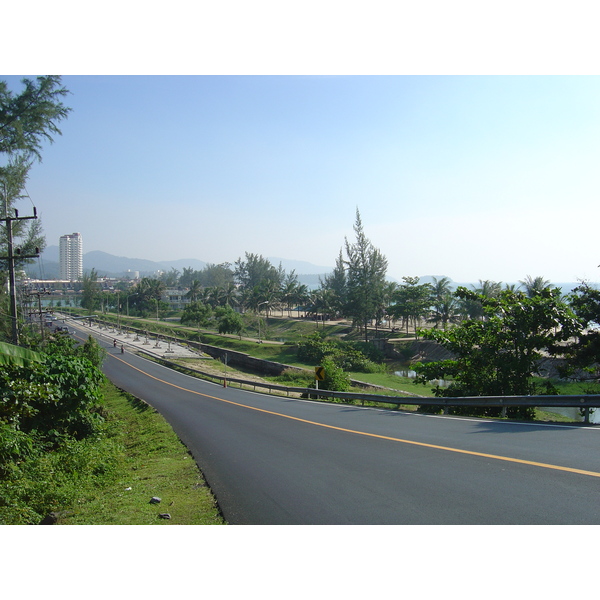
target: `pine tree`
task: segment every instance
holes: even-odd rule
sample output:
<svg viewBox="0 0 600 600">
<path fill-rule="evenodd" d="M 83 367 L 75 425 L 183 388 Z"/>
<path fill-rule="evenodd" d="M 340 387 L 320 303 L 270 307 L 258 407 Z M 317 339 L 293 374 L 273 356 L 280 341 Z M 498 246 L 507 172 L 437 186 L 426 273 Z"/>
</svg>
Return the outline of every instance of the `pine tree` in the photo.
<svg viewBox="0 0 600 600">
<path fill-rule="evenodd" d="M 347 276 L 347 314 L 353 319 L 353 323 L 364 329 L 365 341 L 368 341 L 368 332 L 367 328 L 370 321 L 376 317 L 385 292 L 385 281 L 387 269 L 387 259 L 368 239 L 365 234 L 359 212 L 357 207 L 354 229 L 356 240 L 352 245 L 345 239 Z"/>
</svg>

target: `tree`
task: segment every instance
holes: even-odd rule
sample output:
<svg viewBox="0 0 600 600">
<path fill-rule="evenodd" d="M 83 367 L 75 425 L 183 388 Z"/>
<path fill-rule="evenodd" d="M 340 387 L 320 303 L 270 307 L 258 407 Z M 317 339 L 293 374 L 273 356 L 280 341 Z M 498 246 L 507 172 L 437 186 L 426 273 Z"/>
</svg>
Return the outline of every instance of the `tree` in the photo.
<svg viewBox="0 0 600 600">
<path fill-rule="evenodd" d="M 165 284 L 161 280 L 145 277 L 134 287 L 130 299 L 130 307 L 137 311 L 140 315 L 144 316 L 155 313 L 158 310 L 161 297 L 165 289 Z"/>
<path fill-rule="evenodd" d="M 194 279 L 197 279 L 197 272 L 191 267 L 184 267 L 182 274 L 179 279 L 179 284 L 183 287 L 190 287 Z"/>
<path fill-rule="evenodd" d="M 502 291 L 496 299 L 459 287 L 456 294 L 459 298 L 481 302 L 485 319 L 470 319 L 447 331 L 433 330 L 425 332 L 424 336 L 439 343 L 456 357 L 448 360 L 415 365 L 418 383 L 425 383 L 437 379 L 453 379 L 447 388 L 435 387 L 434 394 L 443 397 L 480 396 L 529 395 L 539 392 L 531 377 L 537 373 L 539 360 L 543 357 L 542 351 L 555 352 L 561 350 L 558 345 L 580 332 L 580 322 L 570 308 L 561 299 L 560 290 L 545 289 L 530 299 L 521 292 Z"/>
<path fill-rule="evenodd" d="M 332 300 L 331 307 L 336 316 L 344 315 L 348 302 L 348 294 L 345 262 L 341 248 L 339 254 L 336 260 L 336 265 L 331 274 L 325 276 L 320 282 L 321 288 L 330 292 Z"/>
<path fill-rule="evenodd" d="M 288 312 L 288 316 L 291 316 L 291 310 L 296 300 L 296 295 L 299 284 L 298 277 L 293 269 L 292 272 L 286 276 L 280 291 L 280 299 L 282 310 L 282 317 L 283 315 L 283 307 L 285 306 Z"/>
<path fill-rule="evenodd" d="M 406 326 L 406 332 L 408 333 L 411 322 L 416 333 L 421 320 L 430 312 L 432 288 L 430 283 L 419 284 L 420 277 L 403 277 L 404 283 L 396 288 L 392 297 L 393 303 L 388 309 L 391 315 L 397 319 L 401 318 Z"/>
<path fill-rule="evenodd" d="M 439 281 L 436 277 L 432 277 L 433 281 L 431 285 L 432 291 L 432 297 L 435 299 L 439 299 L 443 297 L 448 293 L 452 291 L 451 286 L 451 280 L 447 277 L 442 277 Z"/>
<path fill-rule="evenodd" d="M 448 277 L 443 277 L 439 280 L 435 276 L 431 285 L 431 294 L 432 312 L 428 321 L 433 323 L 436 328 L 441 324 L 443 329 L 446 329 L 448 323 L 456 322 L 458 318 L 458 304 L 451 288 L 451 281 Z"/>
<path fill-rule="evenodd" d="M 583 282 L 574 289 L 568 298 L 570 305 L 582 322 L 582 331 L 575 341 L 564 351 L 570 361 L 569 371 L 579 368 L 591 371 L 597 371 L 600 360 L 600 290 L 592 287 L 587 282 Z"/>
<path fill-rule="evenodd" d="M 221 334 L 236 334 L 241 338 L 245 328 L 244 322 L 240 314 L 234 310 L 228 305 L 222 307 L 218 307 L 215 311 L 215 315 L 218 320 L 218 332 Z"/>
<path fill-rule="evenodd" d="M 368 341 L 368 322 L 375 318 L 383 296 L 387 269 L 387 260 L 384 256 L 366 237 L 358 209 L 357 208 L 354 229 L 356 240 L 352 245 L 345 239 L 347 278 L 347 304 L 346 313 L 352 318 L 354 323 L 364 329 L 365 341 Z"/>
<path fill-rule="evenodd" d="M 342 368 L 337 365 L 333 359 L 329 357 L 324 357 L 321 365 L 324 369 L 324 380 L 319 383 L 319 389 L 335 391 L 348 391 L 351 386 L 350 377 Z"/>
<path fill-rule="evenodd" d="M 174 267 L 169 271 L 161 274 L 160 279 L 165 285 L 167 287 L 171 288 L 177 286 L 179 279 L 179 271 Z"/>
<path fill-rule="evenodd" d="M 440 297 L 434 299 L 434 303 L 432 313 L 429 321 L 433 323 L 436 328 L 441 324 L 442 329 L 446 329 L 449 323 L 455 323 L 459 321 L 458 303 L 453 293 L 452 292 L 448 292 Z"/>
<path fill-rule="evenodd" d="M 92 269 L 90 273 L 84 273 L 82 280 L 83 290 L 81 300 L 81 306 L 87 310 L 90 314 L 100 307 L 100 290 L 98 280 L 98 275 L 95 269 Z"/>
<path fill-rule="evenodd" d="M 24 155 L 10 156 L 7 166 L 0 167 L 0 211 L 3 217 L 12 216 L 11 211 L 20 200 L 27 196 L 23 193 L 32 163 Z M 39 219 L 28 219 L 12 221 L 12 235 L 14 247 L 18 247 L 23 256 L 36 255 L 36 248 L 41 252 L 46 247 L 45 237 L 43 236 L 41 223 Z M 7 233 L 4 228 L 0 236 L 0 247 L 2 255 L 6 255 L 8 243 Z M 33 259 L 21 259 L 15 255 L 15 269 L 24 264 L 33 262 Z"/>
<path fill-rule="evenodd" d="M 230 263 L 225 262 L 216 265 L 214 264 L 207 264 L 203 270 L 196 272 L 194 278 L 197 278 L 203 287 L 219 287 L 224 288 L 234 281 L 234 275 Z"/>
<path fill-rule="evenodd" d="M 202 287 L 198 278 L 191 281 L 189 286 L 189 290 L 186 294 L 185 297 L 189 299 L 193 302 L 197 301 L 198 298 L 201 292 Z"/>
<path fill-rule="evenodd" d="M 334 312 L 336 301 L 334 293 L 332 290 L 324 288 L 320 288 L 312 291 L 310 295 L 310 308 L 309 312 L 314 315 L 318 325 L 318 315 L 322 316 L 323 325 L 329 316 Z"/>
<path fill-rule="evenodd" d="M 21 154 L 27 159 L 37 159 L 41 161 L 41 150 L 43 141 L 54 142 L 54 135 L 61 135 L 58 123 L 69 115 L 71 109 L 63 105 L 61 98 L 69 93 L 61 84 L 61 79 L 58 75 L 37 77 L 35 81 L 28 79 L 21 80 L 25 88 L 20 94 L 16 95 L 8 89 L 6 82 L 0 82 L 0 153 L 11 155 Z"/>
<path fill-rule="evenodd" d="M 551 284 L 550 281 L 546 280 L 540 276 L 533 278 L 528 275 L 525 279 L 518 282 L 525 288 L 525 292 L 529 298 L 545 289 L 550 288 Z"/>
<path fill-rule="evenodd" d="M 262 283 L 269 282 L 275 283 L 278 288 L 282 285 L 282 272 L 273 266 L 268 259 L 264 258 L 261 255 L 245 252 L 245 261 L 240 258 L 234 264 L 235 268 L 234 273 L 235 282 L 239 284 L 244 290 L 251 290 Z"/>
<path fill-rule="evenodd" d="M 212 309 L 207 305 L 201 302 L 195 302 L 191 303 L 184 308 L 181 319 L 181 325 L 196 325 L 199 330 L 201 326 L 207 326 L 212 315 Z"/>
<path fill-rule="evenodd" d="M 64 106 L 60 99 L 69 92 L 60 86 L 60 76 L 43 76 L 35 80 L 23 79 L 24 89 L 19 95 L 9 90 L 6 82 L 0 82 L 0 159 L 0 194 L 1 210 L 7 220 L 16 201 L 21 198 L 32 162 L 36 159 L 41 161 L 41 150 L 43 141 L 53 142 L 53 136 L 61 133 L 57 124 L 68 115 L 70 109 Z M 35 248 L 43 249 L 45 244 L 40 223 L 36 218 L 31 221 L 21 218 L 7 223 L 7 232 L 4 239 L 0 238 L 0 247 L 8 245 L 9 236 L 19 243 L 22 256 L 36 255 Z M 10 273 L 10 307 L 12 334 L 12 339 L 18 342 L 17 313 L 13 268 L 19 261 L 11 262 L 8 269 Z"/>
</svg>

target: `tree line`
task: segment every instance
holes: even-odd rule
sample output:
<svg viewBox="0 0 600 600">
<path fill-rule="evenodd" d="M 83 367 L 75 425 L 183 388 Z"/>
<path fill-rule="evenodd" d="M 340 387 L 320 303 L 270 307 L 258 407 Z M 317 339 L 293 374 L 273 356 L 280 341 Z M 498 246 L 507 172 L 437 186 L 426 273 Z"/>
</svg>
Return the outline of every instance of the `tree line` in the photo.
<svg viewBox="0 0 600 600">
<path fill-rule="evenodd" d="M 106 309 L 118 310 L 135 316 L 168 315 L 169 307 L 162 299 L 166 289 L 179 289 L 190 305 L 185 310 L 184 320 L 193 322 L 192 314 L 197 316 L 196 323 L 204 322 L 211 311 L 228 307 L 239 313 L 248 312 L 294 316 L 307 315 L 318 320 L 349 319 L 368 342 L 370 331 L 376 337 L 380 328 L 396 329 L 417 335 L 422 327 L 446 330 L 450 326 L 469 320 L 484 319 L 484 305 L 481 299 L 457 294 L 448 277 L 432 278 L 432 282 L 422 283 L 418 276 L 404 276 L 400 284 L 387 278 L 387 259 L 366 236 L 358 208 L 354 227 L 355 241 L 345 239 L 331 273 L 320 278 L 319 286 L 312 290 L 300 281 L 294 270 L 288 273 L 280 265 L 276 267 L 261 255 L 247 252 L 234 263 L 210 264 L 200 270 L 185 267 L 182 272 L 173 269 L 156 277 L 145 277 L 131 289 L 122 282 L 116 292 L 101 292 L 97 283 L 98 277 L 95 271 L 84 275 L 81 305 L 91 311 Z M 518 287 L 489 280 L 480 280 L 478 285 L 472 285 L 472 291 L 484 298 L 496 298 L 504 291 L 521 291 L 529 297 L 551 287 L 551 283 L 542 277 L 527 276 Z"/>
<path fill-rule="evenodd" d="M 446 361 L 416 364 L 419 382 L 444 379 L 453 381 L 449 387 L 436 386 L 434 393 L 440 396 L 525 395 L 557 392 L 547 380 L 542 385 L 532 380 L 543 357 L 561 357 L 562 374 L 566 376 L 577 370 L 595 371 L 600 356 L 600 292 L 584 282 L 566 297 L 545 278 L 528 276 L 516 286 L 481 279 L 478 284 L 453 290 L 449 279 L 444 277 L 422 284 L 419 277 L 404 277 L 401 284 L 387 280 L 387 259 L 367 238 L 357 208 L 353 241 L 345 239 L 332 272 L 322 278 L 318 289 L 310 290 L 299 282 L 295 272 L 287 273 L 259 255 L 248 253 L 233 264 L 209 265 L 201 271 L 186 269 L 180 277 L 174 271 L 156 280 L 143 280 L 130 292 L 130 306 L 143 310 L 159 310 L 159 295 L 169 282 L 187 286 L 186 295 L 190 302 L 183 311 L 181 322 L 202 327 L 215 318 L 220 332 L 242 334 L 245 326 L 240 314 L 246 312 L 271 314 L 276 311 L 291 316 L 296 309 L 319 319 L 349 319 L 364 335 L 365 342 L 378 335 L 379 327 L 396 328 L 416 338 L 422 337 L 442 344 L 454 357 Z M 337 354 L 322 356 L 323 362 Z"/>
</svg>

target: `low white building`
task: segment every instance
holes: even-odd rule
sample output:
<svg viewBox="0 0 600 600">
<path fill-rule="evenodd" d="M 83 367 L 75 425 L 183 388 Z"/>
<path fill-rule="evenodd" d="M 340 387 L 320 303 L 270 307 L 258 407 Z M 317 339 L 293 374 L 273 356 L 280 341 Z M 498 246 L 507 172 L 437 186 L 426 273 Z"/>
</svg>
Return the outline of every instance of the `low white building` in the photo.
<svg viewBox="0 0 600 600">
<path fill-rule="evenodd" d="M 169 305 L 172 310 L 182 310 L 190 303 L 190 299 L 185 297 L 189 290 L 188 288 L 168 288 L 161 294 L 161 300 Z"/>
</svg>

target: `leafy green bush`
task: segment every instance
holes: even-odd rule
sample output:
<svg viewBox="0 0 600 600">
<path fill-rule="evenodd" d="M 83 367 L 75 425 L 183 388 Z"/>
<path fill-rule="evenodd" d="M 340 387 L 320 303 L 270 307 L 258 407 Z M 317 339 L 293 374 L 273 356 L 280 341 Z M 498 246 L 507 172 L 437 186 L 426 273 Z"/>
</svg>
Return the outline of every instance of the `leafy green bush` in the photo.
<svg viewBox="0 0 600 600">
<path fill-rule="evenodd" d="M 0 487 L 0 524 L 37 524 L 50 512 L 60 510 L 66 506 L 71 506 L 76 503 L 82 486 L 87 484 L 102 485 L 114 480 L 118 465 L 122 462 L 123 449 L 109 439 L 91 439 L 77 440 L 63 436 L 60 445 L 51 452 L 44 451 L 41 445 L 34 448 L 25 455 L 21 447 L 19 460 L 13 459 L 4 463 L 2 483 Z M 24 436 L 34 439 L 34 435 L 19 433 Z"/>
<path fill-rule="evenodd" d="M 287 383 L 294 387 L 309 387 L 314 381 L 314 377 L 309 373 L 305 371 L 299 371 L 295 369 L 285 369 L 280 375 L 275 378 L 276 381 L 283 384 Z"/>
<path fill-rule="evenodd" d="M 101 439 L 104 426 L 101 386 L 105 378 L 99 368 L 104 356 L 97 343 L 91 340 L 79 348 L 67 336 L 57 336 L 47 344 L 39 360 L 20 364 L 0 364 L 0 512 L 0 523 L 37 523 L 49 512 L 74 501 L 78 489 L 77 482 L 81 477 L 89 478 L 110 476 L 119 457 L 113 449 L 107 452 L 106 441 Z"/>
<path fill-rule="evenodd" d="M 319 382 L 319 389 L 338 391 L 347 391 L 350 389 L 351 385 L 349 376 L 331 359 L 327 358 L 322 361 L 325 374 L 324 380 Z M 314 383 L 309 387 L 315 387 L 315 383 Z"/>
<path fill-rule="evenodd" d="M 315 332 L 298 343 L 297 356 L 303 362 L 311 364 L 322 364 L 326 358 L 330 359 L 339 367 L 346 371 L 355 371 L 368 373 L 385 372 L 385 366 L 370 359 L 370 356 L 381 359 L 382 355 L 376 348 L 369 344 L 352 342 L 346 342 L 339 340 L 326 339 L 321 332 Z"/>
<path fill-rule="evenodd" d="M 329 341 L 325 340 L 324 335 L 320 332 L 316 332 L 308 336 L 305 336 L 303 340 L 298 343 L 297 348 L 297 356 L 300 361 L 310 364 L 319 364 L 325 356 L 334 354 L 336 350 L 336 346 Z"/>
</svg>

